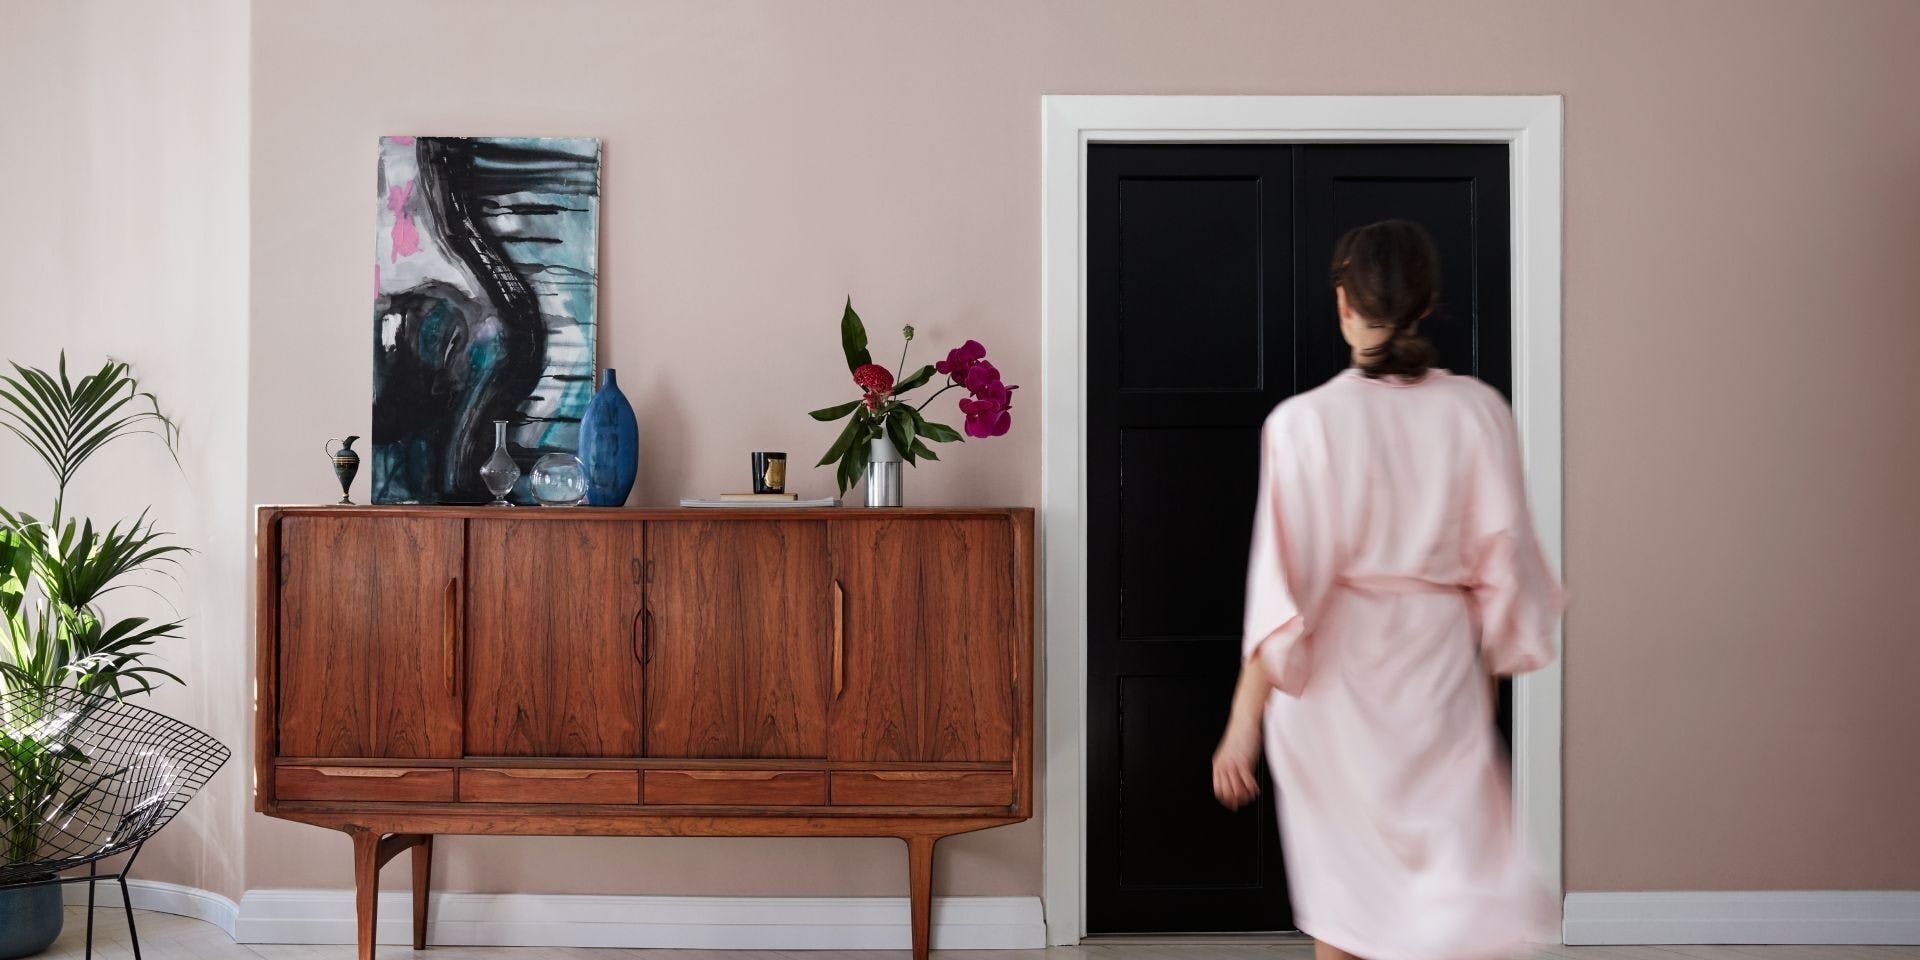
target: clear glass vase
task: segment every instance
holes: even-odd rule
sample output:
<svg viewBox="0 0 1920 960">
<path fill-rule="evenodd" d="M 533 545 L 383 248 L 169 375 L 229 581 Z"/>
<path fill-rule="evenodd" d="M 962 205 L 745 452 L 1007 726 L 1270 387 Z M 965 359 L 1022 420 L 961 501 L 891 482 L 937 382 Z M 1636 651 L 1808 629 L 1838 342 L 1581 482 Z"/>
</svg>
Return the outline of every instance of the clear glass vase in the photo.
<svg viewBox="0 0 1920 960">
<path fill-rule="evenodd" d="M 581 459 L 573 454 L 557 452 L 544 455 L 535 463 L 529 479 L 529 485 L 536 500 L 543 506 L 557 507 L 576 506 L 588 495 L 588 474 Z"/>
<path fill-rule="evenodd" d="M 521 471 L 507 450 L 506 432 L 507 420 L 494 420 L 495 447 L 491 455 L 479 470 L 482 481 L 495 498 L 489 505 L 494 506 L 512 506 L 507 498 L 521 475 Z"/>
</svg>

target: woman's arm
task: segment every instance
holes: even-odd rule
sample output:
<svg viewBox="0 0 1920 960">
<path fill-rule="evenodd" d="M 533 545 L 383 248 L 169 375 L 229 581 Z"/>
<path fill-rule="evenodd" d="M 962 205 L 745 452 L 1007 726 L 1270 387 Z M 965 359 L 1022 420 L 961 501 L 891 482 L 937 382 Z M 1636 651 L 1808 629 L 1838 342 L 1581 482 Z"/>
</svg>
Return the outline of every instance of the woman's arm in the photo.
<svg viewBox="0 0 1920 960">
<path fill-rule="evenodd" d="M 1238 809 L 1259 795 L 1254 769 L 1261 752 L 1262 724 L 1266 702 L 1274 689 L 1259 656 L 1253 656 L 1244 662 L 1233 698 L 1228 725 L 1214 756 L 1213 771 L 1214 792 L 1221 803 L 1231 809 Z"/>
</svg>

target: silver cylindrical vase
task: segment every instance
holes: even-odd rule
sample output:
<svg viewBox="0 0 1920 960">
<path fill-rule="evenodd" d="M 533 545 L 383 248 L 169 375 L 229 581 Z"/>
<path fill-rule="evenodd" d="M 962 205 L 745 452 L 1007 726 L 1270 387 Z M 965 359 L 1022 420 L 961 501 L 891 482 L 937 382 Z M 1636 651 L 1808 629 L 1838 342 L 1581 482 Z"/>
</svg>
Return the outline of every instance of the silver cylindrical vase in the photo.
<svg viewBox="0 0 1920 960">
<path fill-rule="evenodd" d="M 865 506 L 870 507 L 903 507 L 903 482 L 901 454 L 889 438 L 883 436 L 870 441 L 870 453 L 865 482 Z"/>
</svg>

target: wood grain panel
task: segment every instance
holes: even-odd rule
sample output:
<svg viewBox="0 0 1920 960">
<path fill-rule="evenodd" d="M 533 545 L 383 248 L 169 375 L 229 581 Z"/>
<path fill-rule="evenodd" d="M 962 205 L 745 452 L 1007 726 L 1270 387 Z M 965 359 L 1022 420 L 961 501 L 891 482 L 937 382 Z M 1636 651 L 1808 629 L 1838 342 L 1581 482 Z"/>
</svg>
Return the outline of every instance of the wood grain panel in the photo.
<svg viewBox="0 0 1920 960">
<path fill-rule="evenodd" d="M 343 801 L 452 802 L 456 795 L 454 770 L 446 768 L 366 767 L 319 767 L 281 766 L 275 770 L 275 793 L 280 800 Z"/>
<path fill-rule="evenodd" d="M 825 757 L 831 604 L 825 524 L 810 521 L 739 524 L 716 520 L 648 523 L 648 595 L 647 740 L 649 756 L 676 758 L 816 758 Z"/>
<path fill-rule="evenodd" d="M 642 797 L 645 804 L 656 805 L 819 806 L 828 802 L 828 775 L 822 771 L 685 771 L 650 770 L 644 773 Z"/>
<path fill-rule="evenodd" d="M 1022 609 L 1013 590 L 1012 529 L 1006 517 L 879 520 L 838 523 L 830 528 L 834 574 L 846 590 L 846 689 L 833 705 L 830 735 L 832 759 L 859 761 L 1011 761 L 1015 736 L 1013 713 L 1017 625 Z"/>
<path fill-rule="evenodd" d="M 456 519 L 295 516 L 280 520 L 278 747 L 283 754 L 316 757 L 446 758 L 461 755 L 461 732 L 457 677 L 448 672 L 447 644 L 459 638 L 444 601 L 450 587 L 457 592 L 462 571 L 462 521 Z"/>
<path fill-rule="evenodd" d="M 565 522 L 512 519 L 471 520 L 468 535 L 468 566 L 471 582 L 467 600 L 469 692 L 466 714 L 466 750 L 469 755 L 570 757 L 635 756 L 641 752 L 642 669 L 637 654 L 637 620 L 643 600 L 642 524 L 577 520 Z"/>
<path fill-rule="evenodd" d="M 885 771 L 855 772 L 837 771 L 831 774 L 831 802 L 838 805 L 883 806 L 908 805 L 969 806 L 1003 806 L 1013 803 L 1014 781 L 1011 772 L 957 771 Z"/>
<path fill-rule="evenodd" d="M 458 789 L 460 802 L 602 804 L 625 804 L 639 802 L 639 775 L 637 771 L 600 769 L 514 768 L 467 768 L 459 770 Z"/>
<path fill-rule="evenodd" d="M 942 546 L 927 553 L 920 580 L 921 613 L 920 630 L 926 674 L 924 689 L 922 751 L 918 759 L 926 761 L 1011 761 L 1014 750 L 1013 700 L 1017 622 L 1021 607 L 1015 600 L 1012 527 L 1001 520 L 921 521 L 929 540 Z"/>
<path fill-rule="evenodd" d="M 914 539 L 923 528 L 912 520 L 884 519 L 837 523 L 830 528 L 833 575 L 844 591 L 844 689 L 831 706 L 829 757 L 837 760 L 910 762 L 921 759 L 922 701 L 924 662 L 919 634 L 919 595 L 920 553 L 929 546 Z"/>
</svg>

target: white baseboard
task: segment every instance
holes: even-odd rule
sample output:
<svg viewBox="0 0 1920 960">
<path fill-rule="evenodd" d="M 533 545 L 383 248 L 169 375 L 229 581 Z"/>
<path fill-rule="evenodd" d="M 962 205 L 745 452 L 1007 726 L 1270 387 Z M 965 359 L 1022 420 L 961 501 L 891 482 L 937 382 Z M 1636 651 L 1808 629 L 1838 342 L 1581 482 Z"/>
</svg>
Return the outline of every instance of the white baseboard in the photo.
<svg viewBox="0 0 1920 960">
<path fill-rule="evenodd" d="M 152 880 L 132 879 L 128 881 L 129 898 L 135 908 L 189 917 L 212 923 L 230 935 L 234 932 L 240 908 L 227 897 L 201 889 Z M 117 882 L 105 879 L 97 884 L 96 909 L 122 909 L 121 898 Z M 64 904 L 86 906 L 89 891 L 85 884 L 70 883 L 63 886 Z"/>
<path fill-rule="evenodd" d="M 906 898 L 689 897 L 436 893 L 429 898 L 429 943 L 449 945 L 754 949 L 906 949 L 911 943 Z M 250 890 L 243 897 L 233 935 L 242 943 L 350 944 L 355 939 L 354 896 L 346 890 Z M 1038 948 L 1045 946 L 1045 927 L 1038 897 L 958 897 L 934 899 L 931 944 L 942 949 Z M 401 890 L 381 893 L 377 942 L 384 944 L 411 943 L 410 895 Z"/>
<path fill-rule="evenodd" d="M 1566 894 L 1563 933 L 1566 945 L 1709 944 L 1920 944 L 1920 891 L 1682 892 L 1595 892 Z"/>
<path fill-rule="evenodd" d="M 911 938 L 906 898 L 688 897 L 434 893 L 429 902 L 429 943 L 442 945 L 758 949 L 907 949 Z M 350 944 L 355 942 L 354 896 L 351 890 L 249 890 L 238 904 L 218 894 L 170 883 L 136 879 L 128 882 L 135 908 L 186 916 L 213 923 L 241 943 Z M 935 897 L 932 912 L 932 945 L 942 949 L 1024 949 L 1045 947 L 1045 927 L 1039 897 Z M 410 893 L 385 890 L 379 902 L 378 943 L 411 943 Z M 98 890 L 97 909 L 120 909 L 118 885 L 106 880 Z M 88 894 L 84 884 L 64 887 L 65 903 L 84 905 Z"/>
</svg>

